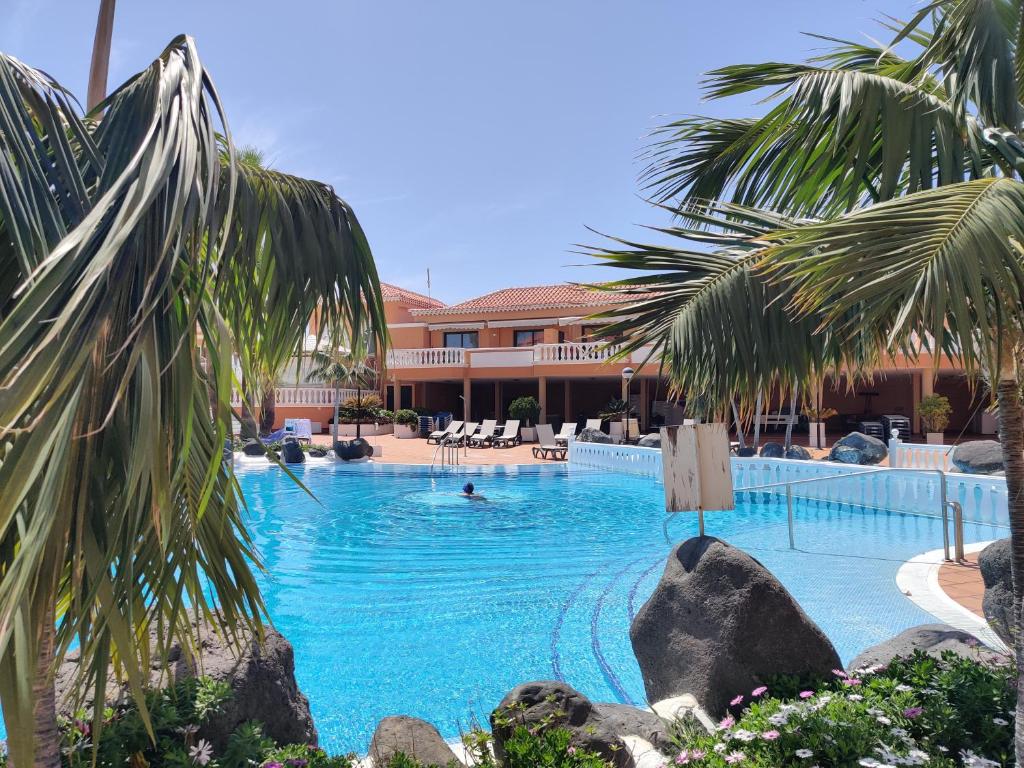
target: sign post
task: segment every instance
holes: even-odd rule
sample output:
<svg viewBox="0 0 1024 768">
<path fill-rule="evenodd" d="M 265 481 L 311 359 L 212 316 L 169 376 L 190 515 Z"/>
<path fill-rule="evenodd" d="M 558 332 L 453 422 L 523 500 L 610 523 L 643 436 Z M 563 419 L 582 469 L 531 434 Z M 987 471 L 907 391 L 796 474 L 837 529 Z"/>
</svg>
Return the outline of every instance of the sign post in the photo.
<svg viewBox="0 0 1024 768">
<path fill-rule="evenodd" d="M 727 425 L 721 423 L 661 427 L 660 431 L 666 512 L 696 511 L 698 515 L 699 535 L 704 537 L 704 523 L 703 514 L 705 510 L 734 510 L 734 501 Z"/>
</svg>

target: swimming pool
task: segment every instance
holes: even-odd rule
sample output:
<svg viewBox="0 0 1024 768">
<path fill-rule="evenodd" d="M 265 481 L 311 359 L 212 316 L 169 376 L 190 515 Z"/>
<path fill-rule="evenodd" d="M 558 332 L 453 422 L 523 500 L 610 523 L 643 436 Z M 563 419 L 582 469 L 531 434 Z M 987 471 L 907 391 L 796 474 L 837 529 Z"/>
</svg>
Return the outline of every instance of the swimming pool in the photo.
<svg viewBox="0 0 1024 768">
<path fill-rule="evenodd" d="M 564 466 L 483 468 L 470 474 L 487 503 L 472 502 L 457 496 L 467 474 L 430 475 L 424 466 L 301 467 L 298 472 L 322 503 L 313 500 L 277 469 L 241 470 L 239 476 L 250 507 L 250 528 L 268 570 L 261 583 L 274 624 L 294 644 L 299 685 L 309 698 L 323 746 L 332 751 L 365 751 L 377 721 L 389 714 L 409 714 L 435 723 L 445 737 L 454 738 L 476 718 L 481 723 L 511 686 L 534 679 L 561 678 L 595 700 L 644 703 L 643 683 L 627 637 L 630 620 L 657 584 L 670 546 L 664 538 L 662 487 L 652 479 L 608 472 L 566 472 Z M 735 511 L 706 514 L 707 532 L 750 552 L 778 576 L 832 640 L 844 660 L 907 627 L 935 620 L 899 592 L 894 583 L 896 569 L 911 556 L 942 546 L 938 519 L 822 503 L 798 503 L 795 513 L 797 551 L 789 550 L 785 506 L 778 497 L 745 493 Z M 680 514 L 667 528 L 674 543 L 696 534 L 696 517 Z M 967 524 L 964 536 L 969 543 L 1006 535 L 989 527 Z"/>
</svg>

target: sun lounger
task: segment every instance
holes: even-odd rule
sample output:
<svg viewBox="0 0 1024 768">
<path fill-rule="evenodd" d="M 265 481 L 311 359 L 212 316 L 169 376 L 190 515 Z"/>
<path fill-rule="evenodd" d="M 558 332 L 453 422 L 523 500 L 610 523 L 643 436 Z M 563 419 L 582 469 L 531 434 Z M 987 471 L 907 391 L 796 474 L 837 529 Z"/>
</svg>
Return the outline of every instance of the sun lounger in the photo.
<svg viewBox="0 0 1024 768">
<path fill-rule="evenodd" d="M 312 438 L 312 427 L 311 420 L 306 418 L 287 418 L 285 421 L 285 428 L 290 431 L 289 433 L 301 441 L 311 442 Z"/>
<path fill-rule="evenodd" d="M 454 443 L 461 446 L 467 444 L 467 440 L 472 438 L 475 434 L 477 430 L 478 424 L 477 422 L 466 422 L 463 431 L 454 435 L 448 439 L 448 443 Z"/>
<path fill-rule="evenodd" d="M 288 430 L 282 427 L 281 429 L 274 431 L 267 435 L 260 438 L 261 442 L 268 444 L 281 441 L 286 435 L 290 434 Z"/>
<path fill-rule="evenodd" d="M 599 417 L 595 419 L 587 419 L 585 424 L 585 428 L 594 430 L 601 431 L 601 427 L 602 421 Z"/>
<path fill-rule="evenodd" d="M 541 457 L 545 459 L 553 458 L 557 460 L 565 460 L 567 451 L 567 446 L 559 446 L 555 444 L 555 435 L 550 425 L 544 424 L 538 424 L 536 428 L 539 444 L 533 447 L 532 452 L 535 458 Z"/>
<path fill-rule="evenodd" d="M 495 419 L 485 419 L 476 435 L 472 435 L 469 439 L 469 447 L 486 447 L 490 445 L 493 438 L 497 423 Z"/>
<path fill-rule="evenodd" d="M 432 432 L 427 439 L 427 443 L 439 443 L 444 439 L 455 435 L 459 433 L 464 425 L 464 421 L 451 421 L 445 429 Z"/>
<path fill-rule="evenodd" d="M 560 431 L 554 437 L 554 444 L 563 446 L 567 445 L 569 439 L 575 436 L 575 422 L 565 422 L 562 426 Z"/>
<path fill-rule="evenodd" d="M 510 447 L 520 444 L 519 430 L 520 420 L 510 420 L 505 423 L 502 434 L 493 438 L 492 443 L 493 447 Z"/>
</svg>

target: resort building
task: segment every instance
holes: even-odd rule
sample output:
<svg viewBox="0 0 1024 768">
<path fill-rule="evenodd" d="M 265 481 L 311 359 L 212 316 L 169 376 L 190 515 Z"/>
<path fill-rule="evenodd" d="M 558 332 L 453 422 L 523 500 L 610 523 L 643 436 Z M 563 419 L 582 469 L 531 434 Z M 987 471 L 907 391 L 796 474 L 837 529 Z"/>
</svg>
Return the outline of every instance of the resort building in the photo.
<svg viewBox="0 0 1024 768">
<path fill-rule="evenodd" d="M 524 395 L 536 396 L 541 408 L 540 422 L 558 425 L 565 421 L 596 417 L 611 400 L 623 396 L 623 368 L 635 369 L 628 394 L 643 431 L 661 423 L 681 423 L 684 403 L 669 400 L 667 383 L 659 377 L 659 360 L 647 360 L 648 350 L 635 351 L 627 360 L 612 361 L 616 348 L 595 335 L 602 322 L 589 317 L 626 300 L 620 295 L 595 291 L 569 284 L 505 288 L 454 305 L 395 285 L 382 284 L 390 345 L 377 386 L 388 409 L 419 407 L 475 421 L 490 418 L 505 419 L 511 400 Z M 948 430 L 953 435 L 993 434 L 995 420 L 986 410 L 987 396 L 979 389 L 973 392 L 962 372 L 951 361 L 943 361 L 935 375 L 929 355 L 913 362 L 898 356 L 868 384 L 849 385 L 845 377 L 826 379 L 821 394 L 823 406 L 838 411 L 827 423 L 828 433 L 843 434 L 887 414 L 907 418 L 915 435 L 922 431 L 915 409 L 921 398 L 934 392 L 948 396 L 953 409 Z M 277 392 L 278 421 L 291 417 L 309 418 L 326 430 L 332 411 L 334 392 L 328 385 L 296 378 L 292 369 Z M 784 424 L 786 404 L 767 396 L 762 425 L 767 428 Z M 342 398 L 354 393 L 343 389 Z"/>
</svg>

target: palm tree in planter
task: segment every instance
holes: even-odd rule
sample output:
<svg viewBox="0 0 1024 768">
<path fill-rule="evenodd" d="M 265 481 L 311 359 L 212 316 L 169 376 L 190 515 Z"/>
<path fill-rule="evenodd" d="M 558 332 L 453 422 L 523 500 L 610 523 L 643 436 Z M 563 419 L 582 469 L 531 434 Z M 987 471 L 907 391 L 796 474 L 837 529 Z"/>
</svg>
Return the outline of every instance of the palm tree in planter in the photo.
<svg viewBox="0 0 1024 768">
<path fill-rule="evenodd" d="M 921 399 L 918 408 L 918 413 L 926 434 L 926 439 L 929 444 L 943 444 L 944 438 L 944 431 L 948 425 L 952 409 L 950 402 L 944 395 L 933 394 Z"/>
<path fill-rule="evenodd" d="M 357 388 L 357 410 L 362 412 L 362 389 L 372 386 L 376 373 L 366 362 L 365 352 L 357 344 L 355 349 L 332 343 L 325 349 L 319 349 L 310 353 L 310 359 L 313 366 L 308 375 L 309 380 L 329 384 L 334 390 L 333 438 L 337 440 L 341 404 L 340 391 L 343 386 Z M 359 436 L 359 424 L 357 419 L 357 436 Z"/>
<path fill-rule="evenodd" d="M 259 562 L 244 525 L 235 477 L 221 456 L 230 429 L 233 349 L 246 329 L 239 324 L 305 324 L 314 305 L 323 304 L 328 323 L 368 325 L 383 342 L 385 327 L 374 264 L 352 211 L 328 185 L 238 166 L 215 91 L 191 38 L 178 37 L 152 63 L 101 103 L 102 121 L 82 116 L 69 92 L 42 72 L 0 53 L 0 356 L 0 659 L 0 693 L 11 758 L 15 765 L 60 766 L 53 683 L 56 663 L 76 640 L 81 654 L 77 690 L 95 692 L 94 735 L 101 727 L 109 664 L 127 684 L 146 718 L 143 690 L 153 663 L 165 662 L 172 643 L 196 647 L 187 612 L 194 612 L 236 644 L 243 628 L 260 635 L 265 611 L 252 569 Z M 262 360 L 259 351 L 241 365 L 248 376 Z"/>
</svg>

